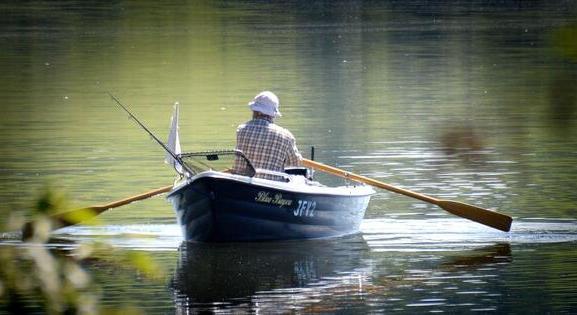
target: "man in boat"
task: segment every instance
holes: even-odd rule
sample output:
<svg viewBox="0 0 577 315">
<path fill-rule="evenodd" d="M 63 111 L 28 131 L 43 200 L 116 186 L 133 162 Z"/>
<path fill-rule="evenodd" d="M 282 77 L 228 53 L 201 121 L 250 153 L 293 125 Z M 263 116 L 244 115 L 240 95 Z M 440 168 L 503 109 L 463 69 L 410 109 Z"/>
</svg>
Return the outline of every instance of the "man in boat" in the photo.
<svg viewBox="0 0 577 315">
<path fill-rule="evenodd" d="M 275 118 L 280 117 L 279 104 L 279 99 L 275 94 L 269 91 L 264 91 L 255 96 L 253 100 L 248 104 L 253 113 L 251 120 L 239 126 L 236 133 L 237 139 L 236 149 L 242 151 L 256 169 L 262 169 L 277 172 L 284 172 L 285 167 L 300 166 L 302 157 L 297 148 L 295 139 L 291 132 L 284 128 L 274 123 Z M 232 172 L 236 174 L 246 175 L 250 175 L 251 171 L 245 160 L 237 156 L 235 162 Z M 270 174 L 257 173 L 256 177 L 274 180 L 283 180 L 283 177 Z"/>
</svg>

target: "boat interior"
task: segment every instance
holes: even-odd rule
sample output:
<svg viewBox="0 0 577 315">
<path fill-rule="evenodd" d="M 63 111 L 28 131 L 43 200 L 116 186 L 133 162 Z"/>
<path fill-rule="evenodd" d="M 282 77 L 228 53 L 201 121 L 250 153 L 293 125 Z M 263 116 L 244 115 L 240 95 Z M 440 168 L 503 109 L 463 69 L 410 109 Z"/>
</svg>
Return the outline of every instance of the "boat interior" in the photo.
<svg viewBox="0 0 577 315">
<path fill-rule="evenodd" d="M 302 176 L 311 181 L 313 180 L 313 171 L 304 167 L 286 167 L 284 173 L 263 169 L 255 168 L 249 158 L 244 155 L 242 151 L 238 150 L 221 150 L 217 151 L 207 151 L 183 153 L 178 156 L 181 160 L 182 164 L 192 176 L 202 172 L 212 170 L 212 171 L 229 172 L 236 159 L 240 159 L 246 163 L 248 172 L 247 174 L 241 174 L 249 177 L 253 177 L 258 174 L 266 174 L 276 176 L 282 181 L 289 181 L 292 175 Z"/>
</svg>

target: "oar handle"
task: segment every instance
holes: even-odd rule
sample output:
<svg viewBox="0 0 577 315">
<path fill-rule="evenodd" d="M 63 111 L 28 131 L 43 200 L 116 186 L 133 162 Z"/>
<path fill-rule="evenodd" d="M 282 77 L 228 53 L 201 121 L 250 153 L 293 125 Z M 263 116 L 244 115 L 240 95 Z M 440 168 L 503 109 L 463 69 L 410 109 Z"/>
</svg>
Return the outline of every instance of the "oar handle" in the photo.
<svg viewBox="0 0 577 315">
<path fill-rule="evenodd" d="M 106 209 L 113 208 L 125 205 L 131 203 L 135 201 L 146 199 L 156 195 L 168 192 L 172 189 L 173 185 L 170 185 L 156 189 L 137 195 L 120 200 L 109 203 L 101 206 L 97 206 L 96 208 L 100 208 L 104 210 Z"/>
<path fill-rule="evenodd" d="M 305 166 L 334 175 L 340 177 L 364 183 L 369 185 L 387 190 L 401 194 L 424 201 L 430 203 L 437 204 L 441 201 L 439 199 L 405 189 L 393 186 L 367 177 L 349 172 L 327 165 L 318 162 L 303 158 L 302 162 L 304 166 Z"/>
</svg>

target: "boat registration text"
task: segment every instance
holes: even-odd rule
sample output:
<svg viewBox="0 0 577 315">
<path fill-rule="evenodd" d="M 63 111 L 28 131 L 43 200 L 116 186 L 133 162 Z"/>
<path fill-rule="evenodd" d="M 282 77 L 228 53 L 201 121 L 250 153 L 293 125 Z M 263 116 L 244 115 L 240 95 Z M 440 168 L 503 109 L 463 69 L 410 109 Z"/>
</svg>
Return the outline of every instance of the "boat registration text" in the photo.
<svg viewBox="0 0 577 315">
<path fill-rule="evenodd" d="M 284 207 L 288 207 L 293 206 L 294 200 L 290 199 L 285 199 L 282 194 L 279 193 L 272 195 L 269 192 L 261 191 L 256 194 L 255 200 L 256 202 L 265 203 L 277 206 L 281 208 Z M 315 213 L 316 205 L 316 201 L 301 200 L 297 200 L 295 209 L 293 211 L 293 215 L 299 217 L 314 217 Z"/>
</svg>

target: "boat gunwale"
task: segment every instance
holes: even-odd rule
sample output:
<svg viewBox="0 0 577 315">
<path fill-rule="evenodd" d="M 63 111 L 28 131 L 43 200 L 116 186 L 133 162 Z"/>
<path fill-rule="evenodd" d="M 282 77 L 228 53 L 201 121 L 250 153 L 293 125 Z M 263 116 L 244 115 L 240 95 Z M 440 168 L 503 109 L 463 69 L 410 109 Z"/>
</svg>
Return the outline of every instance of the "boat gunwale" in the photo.
<svg viewBox="0 0 577 315">
<path fill-rule="evenodd" d="M 288 175 L 291 179 L 288 183 L 284 182 L 245 176 L 216 171 L 212 170 L 208 170 L 200 173 L 176 183 L 172 190 L 167 195 L 167 199 L 174 195 L 194 181 L 204 178 L 214 178 L 235 181 L 239 183 L 262 187 L 263 188 L 280 190 L 285 192 L 321 196 L 359 197 L 364 197 L 373 195 L 377 192 L 370 186 L 363 184 L 356 185 L 334 186 L 335 187 L 320 185 L 321 186 L 296 183 L 292 179 L 299 177 L 301 175 Z"/>
</svg>

